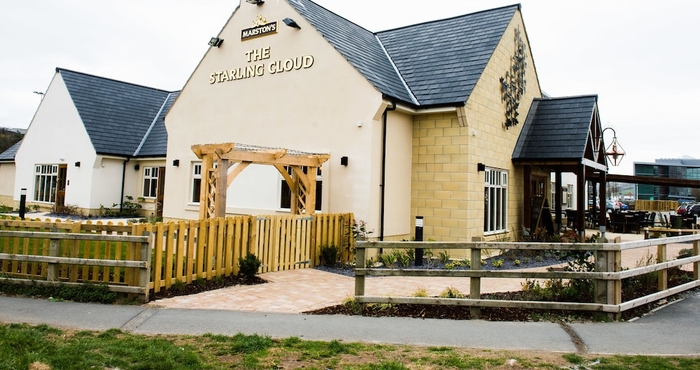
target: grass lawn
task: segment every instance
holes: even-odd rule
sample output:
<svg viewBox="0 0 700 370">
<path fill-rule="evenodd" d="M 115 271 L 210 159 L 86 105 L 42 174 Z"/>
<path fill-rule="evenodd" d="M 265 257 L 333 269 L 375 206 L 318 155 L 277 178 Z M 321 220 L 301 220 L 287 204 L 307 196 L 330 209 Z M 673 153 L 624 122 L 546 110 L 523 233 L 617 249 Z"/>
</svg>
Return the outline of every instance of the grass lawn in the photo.
<svg viewBox="0 0 700 370">
<path fill-rule="evenodd" d="M 354 343 L 307 341 L 294 337 L 278 340 L 256 335 L 151 336 L 136 335 L 113 329 L 102 332 L 62 330 L 44 325 L 32 326 L 21 324 L 0 324 L 0 370 L 92 369 L 340 369 L 395 370 L 408 369 L 653 369 L 700 369 L 700 357 L 599 356 L 525 351 L 501 351 L 466 349 L 446 347 L 424 347 Z"/>
</svg>

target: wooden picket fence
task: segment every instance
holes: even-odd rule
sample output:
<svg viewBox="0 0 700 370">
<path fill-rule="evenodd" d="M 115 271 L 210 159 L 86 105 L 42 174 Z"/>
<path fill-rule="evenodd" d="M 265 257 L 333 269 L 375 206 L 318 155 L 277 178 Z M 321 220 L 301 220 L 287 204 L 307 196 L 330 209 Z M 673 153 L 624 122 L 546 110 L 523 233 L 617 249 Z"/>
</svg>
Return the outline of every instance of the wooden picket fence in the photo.
<svg viewBox="0 0 700 370">
<path fill-rule="evenodd" d="M 230 276 L 239 272 L 238 260 L 251 252 L 263 262 L 259 273 L 314 267 L 320 263 L 319 249 L 323 246 L 335 246 L 339 248 L 341 261 L 348 262 L 351 258 L 353 214 L 320 214 L 312 216 L 239 216 L 196 221 L 185 221 L 150 224 L 121 224 L 103 223 L 57 222 L 34 220 L 0 219 L 0 230 L 44 232 L 55 231 L 69 233 L 89 233 L 119 235 L 142 235 L 146 232 L 155 234 L 151 252 L 151 272 L 150 287 L 155 293 L 168 288 L 178 282 L 188 284 L 198 279 L 211 279 L 218 276 Z M 134 279 L 136 273 L 130 269 L 105 266 L 68 266 L 60 269 L 57 280 L 71 282 L 98 282 L 112 284 L 127 284 Z M 61 241 L 60 252 L 63 257 L 75 257 L 120 260 L 132 260 L 138 257 L 132 249 L 122 244 L 109 244 L 98 241 L 69 241 Z M 0 253 L 47 256 L 49 252 L 48 241 L 35 241 L 31 239 L 0 237 Z M 40 279 L 46 278 L 47 266 L 37 262 L 0 260 L 0 274 Z"/>
</svg>

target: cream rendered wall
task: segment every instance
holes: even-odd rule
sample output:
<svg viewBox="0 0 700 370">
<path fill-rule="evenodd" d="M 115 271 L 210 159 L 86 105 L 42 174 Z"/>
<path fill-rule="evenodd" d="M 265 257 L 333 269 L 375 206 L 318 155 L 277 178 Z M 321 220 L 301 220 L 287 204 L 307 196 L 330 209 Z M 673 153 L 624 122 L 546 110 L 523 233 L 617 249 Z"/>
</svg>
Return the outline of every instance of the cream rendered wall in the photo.
<svg viewBox="0 0 700 370">
<path fill-rule="evenodd" d="M 191 204 L 191 162 L 198 160 L 191 150 L 191 145 L 233 142 L 268 147 L 288 148 L 307 152 L 330 153 L 331 158 L 323 167 L 323 212 L 354 212 L 357 218 L 367 220 L 374 229 L 378 224 L 379 171 L 381 142 L 376 135 L 381 132 L 381 117 L 385 104 L 380 93 L 368 82 L 300 15 L 285 1 L 269 1 L 260 7 L 243 1 L 219 35 L 224 41 L 220 48 L 210 48 L 191 77 L 166 118 L 168 134 L 168 163 L 177 158 L 186 165 L 167 172 L 166 193 L 170 199 L 165 206 L 165 216 L 169 218 L 196 219 L 198 207 Z M 242 172 L 227 192 L 228 212 L 233 213 L 252 210 L 268 213 L 278 211 L 280 176 L 274 171 L 249 168 Z M 239 80 L 210 84 L 210 73 L 238 68 L 264 63 L 265 75 Z M 251 27 L 251 23 L 260 13 L 270 21 L 279 21 L 279 33 L 240 42 L 240 30 Z M 276 61 L 303 56 L 314 56 L 313 67 L 271 75 L 266 67 Z M 246 52 L 270 47 L 268 59 L 248 62 Z M 281 19 L 291 17 L 301 26 L 300 30 L 285 26 Z M 339 164 L 342 156 L 349 156 L 349 164 L 346 168 Z"/>
<path fill-rule="evenodd" d="M 0 205 L 10 206 L 11 207 L 16 208 L 16 202 L 13 198 L 14 191 L 15 175 L 16 168 L 15 163 L 0 163 Z"/>
<path fill-rule="evenodd" d="M 484 203 L 484 172 L 477 172 L 477 163 L 483 163 L 489 167 L 507 170 L 509 174 L 508 197 L 508 227 L 511 233 L 520 231 L 523 220 L 523 170 L 512 165 L 512 153 L 533 99 L 542 96 L 537 75 L 521 13 L 517 11 L 474 89 L 465 107 L 467 127 L 461 127 L 456 113 L 446 113 L 415 116 L 413 136 L 412 216 L 421 215 L 425 217 L 424 236 L 443 241 L 469 241 L 474 237 L 483 237 Z M 501 87 L 499 79 L 510 70 L 511 58 L 516 51 L 514 39 L 516 27 L 520 29 L 522 39 L 527 45 L 526 89 L 519 106 L 519 125 L 506 130 L 503 124 L 505 120 L 505 106 L 501 98 Z"/>
<path fill-rule="evenodd" d="M 95 161 L 96 156 L 90 140 L 60 74 L 56 72 L 32 120 L 15 158 L 16 170 L 14 198 L 19 199 L 20 188 L 28 188 L 27 202 L 33 202 L 34 196 L 34 180 L 35 164 L 67 164 L 67 170 L 66 205 L 74 205 L 84 209 L 89 209 L 92 204 L 90 195 L 92 186 L 93 172 L 92 165 Z M 74 165 L 78 161 L 82 163 L 79 168 Z M 53 203 L 36 203 L 48 206 Z"/>
<path fill-rule="evenodd" d="M 392 111 L 388 115 L 387 134 L 385 204 L 385 235 L 392 236 L 396 239 L 409 238 L 413 230 L 411 216 L 411 186 L 412 150 L 413 116 Z M 378 229 L 372 236 L 378 236 Z"/>
</svg>

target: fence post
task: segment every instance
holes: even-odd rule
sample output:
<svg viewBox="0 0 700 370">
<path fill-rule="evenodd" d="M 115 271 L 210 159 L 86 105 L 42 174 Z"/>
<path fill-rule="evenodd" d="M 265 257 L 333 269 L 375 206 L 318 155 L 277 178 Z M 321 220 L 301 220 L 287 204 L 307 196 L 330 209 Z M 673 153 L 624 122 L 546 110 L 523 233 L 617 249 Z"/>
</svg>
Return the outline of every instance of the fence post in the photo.
<svg viewBox="0 0 700 370">
<path fill-rule="evenodd" d="M 366 260 L 365 256 L 366 250 L 365 246 L 366 242 L 362 241 L 356 244 L 355 257 L 355 268 L 357 269 L 366 267 Z M 363 296 L 365 291 L 365 275 L 363 274 L 361 275 L 355 274 L 355 296 Z"/>
<path fill-rule="evenodd" d="M 476 271 L 481 270 L 481 251 L 480 247 L 471 246 L 471 264 L 470 269 Z M 481 277 L 470 277 L 470 299 L 480 299 L 480 287 Z M 481 311 L 479 307 L 470 307 L 470 315 L 472 319 L 480 319 Z"/>
<path fill-rule="evenodd" d="M 696 262 L 693 264 L 694 280 L 699 280 L 700 278 L 700 262 Z M 694 240 L 693 243 L 693 256 L 698 256 L 700 253 L 700 243 L 698 240 Z"/>
<path fill-rule="evenodd" d="M 153 234 L 148 232 L 149 231 L 145 231 L 141 234 L 144 236 L 148 236 L 148 241 L 141 243 L 141 260 L 146 262 L 146 267 L 139 269 L 139 286 L 144 289 L 142 295 L 143 303 L 147 303 L 149 300 L 149 286 L 151 274 L 151 245 L 153 241 Z"/>
<path fill-rule="evenodd" d="M 47 269 L 47 281 L 58 281 L 58 267 L 56 263 L 49 262 Z M 58 239 L 50 239 L 49 252 L 49 256 L 54 257 L 60 257 L 60 247 L 61 241 Z M 58 232 L 58 228 L 54 227 L 51 230 L 51 232 Z"/>
<path fill-rule="evenodd" d="M 609 304 L 613 304 L 617 305 L 621 304 L 621 280 L 601 280 L 594 280 L 594 298 L 596 303 Z M 621 269 L 621 251 L 601 251 L 595 251 L 595 272 L 619 272 Z M 612 320 L 619 320 L 622 314 L 618 313 L 607 313 L 608 318 Z M 598 241 L 602 243 L 607 243 L 607 238 L 602 238 Z"/>
<path fill-rule="evenodd" d="M 658 291 L 662 291 L 668 289 L 668 269 L 658 270 Z M 661 244 L 657 246 L 657 263 L 661 263 L 667 261 L 667 248 L 666 244 Z"/>
</svg>

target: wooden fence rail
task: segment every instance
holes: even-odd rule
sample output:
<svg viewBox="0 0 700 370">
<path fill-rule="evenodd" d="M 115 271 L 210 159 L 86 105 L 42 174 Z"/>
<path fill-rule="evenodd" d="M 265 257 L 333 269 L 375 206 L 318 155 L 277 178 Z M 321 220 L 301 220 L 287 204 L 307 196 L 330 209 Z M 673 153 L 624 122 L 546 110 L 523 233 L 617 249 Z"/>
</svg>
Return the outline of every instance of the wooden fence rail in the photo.
<svg viewBox="0 0 700 370">
<path fill-rule="evenodd" d="M 106 285 L 110 291 L 139 294 L 144 302 L 148 302 L 150 273 L 150 248 L 151 238 L 147 232 L 142 236 L 60 233 L 56 227 L 50 232 L 14 231 L 0 231 L 0 241 L 11 238 L 15 241 L 15 245 L 29 245 L 29 241 L 34 240 L 40 241 L 45 248 L 33 255 L 13 253 L 0 253 L 0 260 L 5 262 L 3 272 L 8 275 L 4 279 L 16 283 L 49 285 L 60 283 L 69 285 L 88 280 L 86 275 L 80 278 L 71 279 L 72 271 L 78 272 L 80 266 L 94 266 L 101 275 L 119 274 L 119 270 L 136 270 L 136 279 L 124 279 L 122 283 L 111 282 Z M 113 246 L 125 243 L 133 250 L 132 256 L 139 256 L 134 260 L 119 260 L 98 258 L 94 255 L 90 257 L 69 257 L 73 253 L 61 247 L 63 241 L 73 242 L 68 246 L 74 246 L 76 242 L 98 242 Z M 29 273 L 30 265 L 35 275 L 41 275 L 46 280 L 37 280 Z M 10 277 L 24 274 L 24 278 Z M 12 270 L 5 269 L 12 265 Z"/>
<path fill-rule="evenodd" d="M 170 288 L 177 283 L 189 284 L 198 279 L 210 279 L 220 276 L 231 276 L 239 273 L 239 259 L 250 253 L 255 254 L 262 262 L 261 273 L 312 267 L 320 264 L 319 247 L 333 245 L 339 247 L 341 262 L 349 262 L 352 239 L 353 214 L 342 214 L 319 214 L 312 216 L 275 215 L 271 216 L 239 216 L 196 221 L 184 221 L 153 224 L 130 224 L 94 223 L 37 221 L 0 218 L 0 230 L 46 233 L 52 230 L 64 233 L 95 235 L 140 235 L 145 232 L 152 233 L 154 237 L 150 254 L 151 270 L 150 287 L 155 292 Z M 96 240 L 62 239 L 62 250 L 66 258 L 85 258 L 121 261 L 132 260 L 137 256 L 133 250 L 119 243 L 109 246 Z M 96 265 L 76 267 L 59 271 L 61 279 L 72 282 L 87 281 L 120 284 L 134 279 L 133 270 L 117 263 L 106 274 L 104 266 Z M 40 242 L 14 237 L 0 237 L 0 254 L 48 256 L 49 248 L 48 241 Z M 0 257 L 0 272 L 9 273 L 27 278 L 45 278 L 46 261 L 7 259 Z"/>
<path fill-rule="evenodd" d="M 621 312 L 700 286 L 700 258 L 699 247 L 700 235 L 683 236 L 619 243 L 549 243 L 455 242 L 357 242 L 355 256 L 355 299 L 361 303 L 387 303 L 456 305 L 469 307 L 473 316 L 479 317 L 481 307 L 500 307 L 509 308 L 595 311 L 608 313 L 613 318 L 619 318 Z M 592 279 L 595 285 L 595 302 L 560 302 L 489 300 L 481 299 L 481 278 L 556 279 Z M 481 270 L 481 250 L 546 250 L 551 252 L 562 251 L 593 251 L 596 271 L 590 272 L 556 271 L 538 272 Z M 470 291 L 469 298 L 377 297 L 365 296 L 366 276 L 466 277 L 470 279 Z M 368 268 L 365 261 L 367 249 L 411 249 L 420 248 L 438 250 L 471 249 L 471 270 L 423 269 L 400 269 Z M 658 271 L 658 292 L 622 303 L 622 280 Z M 657 246 L 657 261 L 652 265 L 621 271 L 621 251 L 639 248 L 646 248 Z M 694 280 L 672 288 L 668 288 L 668 269 L 689 264 L 693 264 Z M 692 256 L 672 261 L 667 261 L 666 244 L 692 242 L 694 247 Z"/>
</svg>

